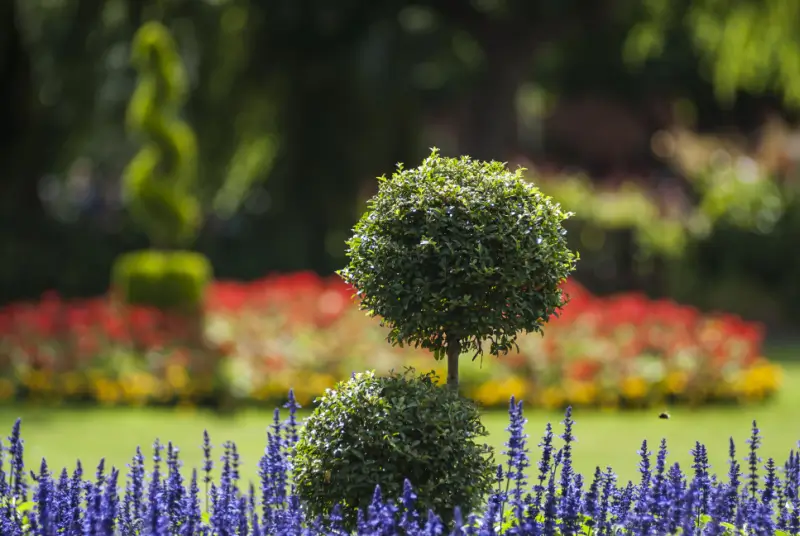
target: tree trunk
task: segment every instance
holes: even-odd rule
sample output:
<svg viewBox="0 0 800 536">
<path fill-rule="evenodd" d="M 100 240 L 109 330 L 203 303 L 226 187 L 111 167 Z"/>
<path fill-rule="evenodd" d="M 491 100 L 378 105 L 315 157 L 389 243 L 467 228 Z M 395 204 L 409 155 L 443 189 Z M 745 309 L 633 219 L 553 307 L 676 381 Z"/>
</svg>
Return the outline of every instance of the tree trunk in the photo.
<svg viewBox="0 0 800 536">
<path fill-rule="evenodd" d="M 447 384 L 450 389 L 458 390 L 459 384 L 459 359 L 461 351 L 461 347 L 458 340 L 453 340 L 448 342 L 447 351 Z"/>
</svg>

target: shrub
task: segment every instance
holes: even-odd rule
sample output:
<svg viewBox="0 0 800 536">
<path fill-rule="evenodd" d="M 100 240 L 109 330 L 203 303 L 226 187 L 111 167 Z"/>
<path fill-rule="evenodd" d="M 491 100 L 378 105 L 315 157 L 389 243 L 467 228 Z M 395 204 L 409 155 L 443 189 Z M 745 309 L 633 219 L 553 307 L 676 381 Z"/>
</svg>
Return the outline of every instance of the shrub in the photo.
<svg viewBox="0 0 800 536">
<path fill-rule="evenodd" d="M 574 269 L 577 256 L 568 249 L 562 222 L 570 215 L 523 178 L 521 169 L 512 173 L 501 163 L 439 157 L 437 149 L 417 168 L 406 170 L 400 166 L 390 180 L 381 176 L 378 194 L 369 201 L 369 209 L 357 223 L 354 235 L 348 242 L 349 265 L 339 273 L 356 288 L 362 308 L 379 317 L 390 329 L 387 339 L 393 344 L 410 344 L 432 350 L 437 360 L 447 355 L 448 385 L 458 385 L 458 359 L 461 353 L 472 350 L 481 355 L 484 341 L 490 341 L 489 354 L 506 353 L 514 347 L 518 332 L 538 332 L 564 302 L 560 285 Z"/>
<path fill-rule="evenodd" d="M 167 251 L 145 250 L 122 255 L 115 264 L 111 282 L 119 297 L 127 303 L 132 304 L 155 306 L 161 309 L 169 309 L 185 311 L 194 311 L 202 309 L 206 289 L 212 277 L 212 269 L 206 257 L 198 253 L 187 251 Z"/>
<path fill-rule="evenodd" d="M 800 457 L 792 451 L 784 464 L 769 458 L 762 466 L 758 452 L 763 440 L 754 421 L 744 457 L 738 454 L 731 439 L 727 474 L 711 475 L 706 447 L 698 442 L 693 450 L 694 463 L 688 473 L 668 461 L 666 440 L 662 440 L 654 457 L 645 441 L 639 453 L 640 480 L 621 483 L 610 467 L 585 478 L 573 471 L 571 445 L 575 440 L 574 423 L 568 410 L 560 442 L 549 423 L 546 427 L 534 485 L 527 484 L 524 471 L 530 464 L 521 402 L 511 401 L 507 461 L 498 485 L 479 511 L 457 510 L 452 534 L 607 534 L 800 535 Z M 98 536 L 138 536 L 230 534 L 277 535 L 343 535 L 340 516 L 336 510 L 321 521 L 304 511 L 289 485 L 291 449 L 298 432 L 294 400 L 290 395 L 290 417 L 282 423 L 278 411 L 268 434 L 265 453 L 259 462 L 259 482 L 247 490 L 243 484 L 255 476 L 246 474 L 234 443 L 224 443 L 218 478 L 212 479 L 214 451 L 207 433 L 202 444 L 205 455 L 202 471 L 184 472 L 176 446 L 155 442 L 151 466 L 138 448 L 126 475 L 101 463 L 95 473 L 77 466 L 71 477 L 66 469 L 50 468 L 43 459 L 30 478 L 24 462 L 24 446 L 19 419 L 2 450 L 4 471 L 0 473 L 0 535 L 94 534 Z M 419 516 L 414 486 L 406 480 L 401 493 L 389 494 L 378 488 L 357 524 L 354 534 L 436 536 L 449 533 L 436 511 Z"/>
<path fill-rule="evenodd" d="M 495 467 L 489 446 L 476 444 L 475 440 L 487 435 L 476 406 L 453 390 L 437 385 L 432 374 L 414 376 L 408 372 L 379 377 L 370 372 L 357 374 L 326 393 L 302 430 L 294 459 L 294 478 L 298 494 L 311 515 L 330 515 L 336 505 L 341 505 L 346 526 L 355 527 L 357 509 L 365 510 L 372 501 L 376 483 L 389 498 L 402 495 L 405 478 L 414 482 L 417 504 L 423 514 L 432 509 L 447 521 L 452 518 L 453 508 L 457 506 L 469 511 L 477 507 L 492 485 Z"/>
</svg>

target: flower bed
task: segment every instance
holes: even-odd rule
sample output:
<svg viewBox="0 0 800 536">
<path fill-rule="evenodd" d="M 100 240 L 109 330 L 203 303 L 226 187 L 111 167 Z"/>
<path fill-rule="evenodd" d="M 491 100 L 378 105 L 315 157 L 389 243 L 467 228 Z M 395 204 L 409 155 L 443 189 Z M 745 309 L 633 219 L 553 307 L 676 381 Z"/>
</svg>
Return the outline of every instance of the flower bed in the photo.
<svg viewBox="0 0 800 536">
<path fill-rule="evenodd" d="M 639 482 L 622 484 L 609 466 L 604 472 L 598 467 L 591 478 L 575 473 L 572 467 L 572 445 L 575 440 L 571 409 L 567 409 L 563 433 L 556 438 L 549 423 L 546 428 L 533 486 L 525 476 L 530 463 L 522 406 L 512 398 L 509 407 L 510 422 L 505 462 L 497 468 L 497 486 L 480 512 L 455 512 L 454 527 L 445 527 L 435 512 L 418 512 L 412 484 L 406 480 L 402 497 L 383 497 L 377 487 L 371 505 L 359 518 L 356 535 L 390 535 L 599 534 L 773 534 L 781 536 L 800 535 L 800 458 L 792 451 L 781 472 L 772 457 L 763 466 L 757 453 L 762 439 L 754 421 L 747 456 L 739 460 L 731 438 L 728 475 L 711 475 L 706 446 L 696 443 L 692 471 L 685 474 L 678 464 L 668 465 L 666 440 L 662 440 L 654 460 L 646 442 L 641 443 Z M 291 486 L 291 450 L 297 434 L 294 398 L 290 395 L 290 418 L 282 424 L 278 411 L 268 433 L 265 453 L 258 464 L 258 485 L 246 487 L 256 475 L 243 473 L 235 444 L 226 441 L 217 478 L 213 478 L 212 444 L 206 433 L 202 446 L 206 458 L 201 471 L 194 469 L 190 477 L 182 471 L 177 448 L 171 443 L 154 445 L 151 471 L 138 447 L 125 479 L 117 468 L 106 469 L 102 461 L 93 476 L 78 466 L 70 477 L 66 469 L 53 472 L 43 460 L 35 473 L 33 487 L 25 472 L 23 443 L 18 419 L 3 451 L 5 472 L 0 472 L 0 532 L 4 535 L 94 534 L 100 536 L 139 536 L 225 534 L 253 535 L 344 534 L 336 511 L 326 519 L 308 519 Z"/>
<path fill-rule="evenodd" d="M 352 291 L 337 278 L 323 279 L 307 273 L 270 277 L 250 283 L 215 282 L 206 300 L 206 336 L 213 351 L 192 343 L 191 322 L 150 309 L 121 307 L 104 298 L 66 302 L 50 294 L 37 303 L 11 305 L 0 310 L 0 400 L 13 398 L 95 400 L 108 404 L 205 403 L 224 395 L 240 403 L 273 404 L 294 384 L 298 399 L 305 404 L 352 371 L 400 369 L 406 365 L 422 370 L 436 369 L 444 378 L 444 369 L 428 353 L 408 348 L 390 348 L 377 320 L 368 318 L 351 302 Z M 561 317 L 548 323 L 545 336 L 525 335 L 519 339 L 520 353 L 474 361 L 464 355 L 461 375 L 464 392 L 489 408 L 503 405 L 510 395 L 525 397 L 535 406 L 555 408 L 564 406 L 643 407 L 665 403 L 676 404 L 737 403 L 763 400 L 778 390 L 781 370 L 761 357 L 762 327 L 731 315 L 704 315 L 690 307 L 629 294 L 606 298 L 594 297 L 572 280 L 565 287 L 571 298 Z M 223 363 L 222 375 L 209 365 L 218 357 Z"/>
</svg>

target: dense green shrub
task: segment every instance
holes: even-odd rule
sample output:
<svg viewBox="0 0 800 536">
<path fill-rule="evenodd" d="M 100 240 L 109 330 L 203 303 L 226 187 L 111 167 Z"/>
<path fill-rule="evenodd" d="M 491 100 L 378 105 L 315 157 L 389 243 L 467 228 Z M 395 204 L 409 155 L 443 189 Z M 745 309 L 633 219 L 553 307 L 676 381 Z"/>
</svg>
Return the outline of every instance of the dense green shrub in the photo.
<svg viewBox="0 0 800 536">
<path fill-rule="evenodd" d="M 192 311 L 202 306 L 206 288 L 212 277 L 212 269 L 206 257 L 198 253 L 187 251 L 168 251 L 144 250 L 121 255 L 115 264 L 112 279 L 112 283 L 117 296 L 127 303 L 153 306 L 163 309 L 174 309 Z"/>
<path fill-rule="evenodd" d="M 472 350 L 481 355 L 484 341 L 490 341 L 489 354 L 498 355 L 514 348 L 518 332 L 538 332 L 564 302 L 560 285 L 574 269 L 577 255 L 568 249 L 562 222 L 571 215 L 523 178 L 521 169 L 511 173 L 503 163 L 440 157 L 436 149 L 418 168 L 405 170 L 401 165 L 391 179 L 381 176 L 378 193 L 369 202 L 368 210 L 355 226 L 355 234 L 348 242 L 349 265 L 339 274 L 357 289 L 362 308 L 379 317 L 390 329 L 388 340 L 394 344 L 411 344 L 432 350 L 437 359 L 448 356 L 448 385 L 458 385 L 458 358 L 462 352 Z"/>
<path fill-rule="evenodd" d="M 380 485 L 384 497 L 399 497 L 403 492 L 404 479 L 410 480 L 418 497 L 417 505 L 424 515 L 429 508 L 446 517 L 459 505 L 465 513 L 478 506 L 491 487 L 495 468 L 490 447 L 475 441 L 487 435 L 476 406 L 453 390 L 437 385 L 433 372 L 418 376 L 409 372 L 379 378 L 371 372 L 357 374 L 328 391 L 302 429 L 294 458 L 294 478 L 298 494 L 312 515 L 328 515 L 336 504 L 341 505 L 346 520 L 351 527 L 358 508 L 366 509 L 372 500 L 376 484 Z"/>
</svg>

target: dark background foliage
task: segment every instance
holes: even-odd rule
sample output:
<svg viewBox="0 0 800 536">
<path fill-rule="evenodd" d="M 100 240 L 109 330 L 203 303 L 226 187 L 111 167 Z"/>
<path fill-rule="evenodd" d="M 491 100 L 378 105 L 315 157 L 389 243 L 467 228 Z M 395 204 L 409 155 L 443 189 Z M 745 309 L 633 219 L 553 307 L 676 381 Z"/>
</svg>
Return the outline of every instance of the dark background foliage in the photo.
<svg viewBox="0 0 800 536">
<path fill-rule="evenodd" d="M 797 173 L 793 126 L 800 92 L 792 70 L 799 19 L 793 2 L 741 0 L 721 11 L 713 0 L 653 1 L 614 0 L 586 3 L 559 0 L 383 1 L 349 0 L 333 4 L 317 0 L 77 0 L 70 2 L 15 0 L 0 5 L 0 253 L 0 302 L 29 299 L 50 288 L 69 296 L 95 295 L 107 290 L 112 262 L 119 253 L 147 245 L 144 236 L 131 223 L 120 202 L 120 174 L 138 148 L 125 131 L 125 110 L 136 80 L 129 58 L 133 33 L 147 20 L 161 20 L 173 31 L 188 72 L 190 91 L 184 117 L 197 133 L 200 198 L 209 212 L 196 247 L 211 257 L 217 276 L 250 280 L 270 271 L 312 269 L 326 275 L 344 266 L 344 241 L 376 185 L 374 178 L 401 162 L 414 165 L 435 145 L 446 155 L 525 162 L 545 175 L 584 170 L 596 186 L 615 189 L 625 180 L 649 189 L 665 214 L 695 200 L 690 175 L 653 146 L 654 134 L 681 125 L 702 136 L 726 134 L 738 142 L 727 154 L 754 159 L 773 178 L 783 184 Z M 637 289 L 743 313 L 789 331 L 798 318 L 800 253 L 793 245 L 800 223 L 797 201 L 791 199 L 773 227 L 764 229 L 714 222 L 708 234 L 690 240 L 677 258 L 643 258 L 632 228 L 601 226 L 604 239 L 577 221 L 572 245 L 584 254 L 578 277 L 598 292 Z M 250 191 L 237 210 L 221 191 Z M 782 124 L 775 139 L 769 125 Z"/>
</svg>

